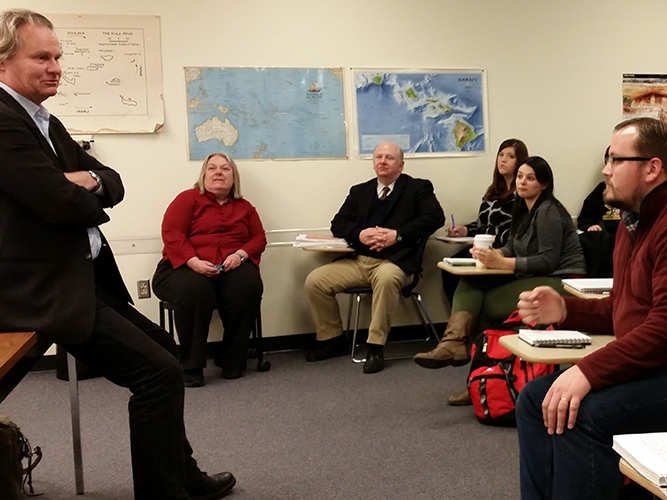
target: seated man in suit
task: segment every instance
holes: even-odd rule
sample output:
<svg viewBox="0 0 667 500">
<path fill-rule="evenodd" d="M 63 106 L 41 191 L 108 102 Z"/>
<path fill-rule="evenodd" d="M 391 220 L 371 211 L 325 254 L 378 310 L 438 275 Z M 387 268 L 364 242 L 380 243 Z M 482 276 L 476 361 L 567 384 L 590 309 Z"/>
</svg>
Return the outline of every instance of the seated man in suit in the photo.
<svg viewBox="0 0 667 500">
<path fill-rule="evenodd" d="M 383 348 L 390 328 L 392 312 L 396 309 L 401 289 L 412 282 L 415 274 L 422 269 L 417 254 L 420 241 L 428 237 L 444 224 L 444 213 L 435 195 L 430 181 L 411 177 L 402 173 L 404 165 L 402 149 L 390 142 L 384 142 L 374 150 L 373 165 L 377 178 L 352 187 L 343 205 L 332 221 L 331 230 L 334 236 L 344 238 L 356 250 L 354 254 L 321 267 L 310 273 L 305 284 L 316 329 L 317 346 L 307 353 L 306 361 L 319 361 L 346 352 L 347 346 L 345 342 L 339 308 L 335 296 L 350 287 L 371 286 L 373 290 L 372 305 L 364 373 L 380 372 L 384 366 Z"/>
<path fill-rule="evenodd" d="M 185 434 L 183 376 L 173 338 L 133 308 L 110 250 L 98 227 L 110 219 L 103 209 L 115 206 L 123 199 L 124 189 L 119 174 L 84 152 L 70 136 L 61 122 L 49 113 L 41 103 L 57 93 L 61 75 L 58 61 L 62 54 L 52 23 L 45 16 L 26 10 L 7 10 L 0 14 L 0 242 L 0 331 L 32 330 L 58 344 L 116 384 L 130 389 L 129 422 L 135 500 L 216 500 L 228 494 L 237 481 L 230 472 L 208 476 L 199 469 Z"/>
</svg>

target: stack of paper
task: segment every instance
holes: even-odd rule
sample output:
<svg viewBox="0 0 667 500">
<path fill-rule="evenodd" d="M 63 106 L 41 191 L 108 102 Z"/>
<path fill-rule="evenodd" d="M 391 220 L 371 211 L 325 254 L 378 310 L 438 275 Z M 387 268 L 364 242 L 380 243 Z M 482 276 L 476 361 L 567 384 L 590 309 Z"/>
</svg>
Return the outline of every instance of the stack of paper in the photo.
<svg viewBox="0 0 667 500">
<path fill-rule="evenodd" d="M 629 434 L 613 436 L 613 449 L 627 462 L 637 471 L 649 480 L 661 488 L 665 492 L 667 488 L 667 433 L 661 433 Z"/>
<path fill-rule="evenodd" d="M 582 347 L 591 344 L 591 339 L 589 336 L 577 331 L 565 330 L 561 330 L 557 331 L 553 330 L 535 330 L 521 329 L 519 332 L 519 338 L 533 346 L 542 347 Z"/>
<path fill-rule="evenodd" d="M 294 247 L 301 248 L 307 247 L 310 248 L 348 248 L 349 246 L 345 239 L 326 236 L 299 234 L 293 244 Z"/>
</svg>

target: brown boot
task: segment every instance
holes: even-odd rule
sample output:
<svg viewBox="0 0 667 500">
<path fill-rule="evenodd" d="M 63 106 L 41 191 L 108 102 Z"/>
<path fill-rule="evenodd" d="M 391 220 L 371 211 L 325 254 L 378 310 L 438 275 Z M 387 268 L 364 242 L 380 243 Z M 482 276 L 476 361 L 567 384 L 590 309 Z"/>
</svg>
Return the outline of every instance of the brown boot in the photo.
<svg viewBox="0 0 667 500">
<path fill-rule="evenodd" d="M 413 359 L 420 366 L 433 369 L 442 368 L 450 365 L 455 366 L 461 366 L 467 364 L 470 360 L 470 354 L 468 348 L 468 340 L 470 336 L 476 320 L 475 316 L 468 312 L 462 311 L 453 314 L 449 319 L 446 330 L 441 340 L 438 344 L 432 351 L 415 355 Z"/>
<path fill-rule="evenodd" d="M 472 405 L 472 400 L 468 388 L 467 388 L 462 391 L 458 393 L 452 395 L 447 398 L 447 404 L 454 406 L 463 406 Z"/>
</svg>

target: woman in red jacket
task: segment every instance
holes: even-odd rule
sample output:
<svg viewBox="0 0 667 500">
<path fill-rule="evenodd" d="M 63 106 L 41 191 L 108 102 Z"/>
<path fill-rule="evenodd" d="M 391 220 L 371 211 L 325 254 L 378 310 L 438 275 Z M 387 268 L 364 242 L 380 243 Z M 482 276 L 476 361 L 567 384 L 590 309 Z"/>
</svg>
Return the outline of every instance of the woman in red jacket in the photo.
<svg viewBox="0 0 667 500">
<path fill-rule="evenodd" d="M 206 158 L 194 187 L 179 194 L 166 209 L 162 225 L 163 255 L 153 278 L 153 288 L 156 295 L 174 306 L 175 322 L 181 344 L 182 363 L 186 387 L 199 387 L 204 385 L 203 369 L 206 365 L 206 345 L 212 313 L 217 306 L 224 328 L 224 337 L 214 357 L 214 363 L 222 368 L 222 377 L 228 379 L 240 378 L 245 370 L 249 335 L 259 310 L 263 287 L 258 268 L 260 257 L 266 246 L 265 232 L 255 208 L 241 196 L 239 172 L 233 160 L 225 153 L 213 153 Z"/>
</svg>

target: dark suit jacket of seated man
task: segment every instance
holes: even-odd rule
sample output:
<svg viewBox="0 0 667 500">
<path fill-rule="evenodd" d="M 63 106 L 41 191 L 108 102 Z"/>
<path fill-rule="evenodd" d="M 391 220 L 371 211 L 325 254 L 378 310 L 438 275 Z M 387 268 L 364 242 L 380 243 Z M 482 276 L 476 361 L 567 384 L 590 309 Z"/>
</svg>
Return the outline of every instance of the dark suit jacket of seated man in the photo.
<svg viewBox="0 0 667 500">
<path fill-rule="evenodd" d="M 616 126 L 607 160 L 602 173 L 606 176 L 605 203 L 623 210 L 616 240 L 613 289 L 608 297 L 598 300 L 561 296 L 548 286 L 520 294 L 519 309 L 524 322 L 542 324 L 559 323 L 561 329 L 575 329 L 595 334 L 614 334 L 617 340 L 586 356 L 572 367 L 535 379 L 526 385 L 518 399 L 516 412 L 520 453 L 521 500 L 619 499 L 622 476 L 619 470 L 619 456 L 612 448 L 613 435 L 658 432 L 667 432 L 667 239 L 667 124 L 652 118 L 639 118 L 625 121 Z"/>
<path fill-rule="evenodd" d="M 401 288 L 413 282 L 414 274 L 421 271 L 421 263 L 417 255 L 420 242 L 444 225 L 444 213 L 435 195 L 430 181 L 403 174 L 403 151 L 395 144 L 386 142 L 379 145 L 374 152 L 373 164 L 377 177 L 366 182 L 352 187 L 345 201 L 331 223 L 333 236 L 345 238 L 355 250 L 354 254 L 316 269 L 307 277 L 305 286 L 316 328 L 317 346 L 307 354 L 307 361 L 318 361 L 346 352 L 341 316 L 335 296 L 347 288 L 358 286 L 372 286 L 373 292 L 367 354 L 363 372 L 370 373 L 381 371 L 384 365 L 382 348 L 390 330 L 392 313 L 396 310 Z"/>
<path fill-rule="evenodd" d="M 64 347 L 76 357 L 96 368 L 111 381 L 132 391 L 129 406 L 129 416 L 135 500 L 189 500 L 222 498 L 234 485 L 236 479 L 228 472 L 209 477 L 199 470 L 186 437 L 183 419 L 184 401 L 183 375 L 177 358 L 178 350 L 172 337 L 133 308 L 110 249 L 97 227 L 110 219 L 103 209 L 115 206 L 124 198 L 124 188 L 119 174 L 83 151 L 58 119 L 48 113 L 41 103 L 56 94 L 61 75 L 59 63 L 61 50 L 51 22 L 40 14 L 22 9 L 0 12 L 0 39 L 14 42 L 0 47 L 0 331 L 33 330 Z"/>
</svg>

